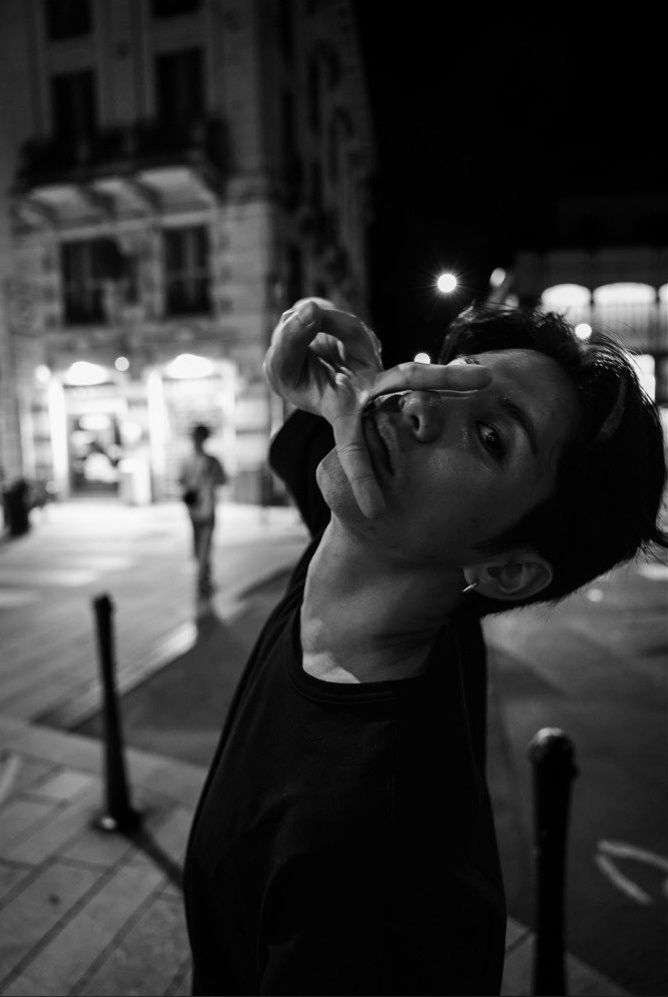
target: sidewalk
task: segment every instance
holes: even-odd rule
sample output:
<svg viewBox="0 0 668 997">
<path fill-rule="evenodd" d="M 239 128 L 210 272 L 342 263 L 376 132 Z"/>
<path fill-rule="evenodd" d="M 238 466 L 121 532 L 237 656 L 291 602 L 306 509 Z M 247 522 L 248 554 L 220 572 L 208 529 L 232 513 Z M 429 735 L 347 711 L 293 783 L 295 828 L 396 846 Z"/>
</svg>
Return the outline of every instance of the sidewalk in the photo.
<svg viewBox="0 0 668 997">
<path fill-rule="evenodd" d="M 184 995 L 189 993 L 189 953 L 180 892 L 173 876 L 173 866 L 180 866 L 193 812 L 206 770 L 133 749 L 126 752 L 131 804 L 142 813 L 143 846 L 114 833 L 99 831 L 91 823 L 102 813 L 101 746 L 95 741 L 9 718 L 0 718 L 0 741 L 4 750 L 0 771 L 3 818 L 0 830 L 0 995 Z M 527 928 L 512 920 L 508 923 L 503 995 L 518 997 L 531 993 L 533 937 Z M 626 992 L 570 955 L 567 961 L 568 992 L 573 995 L 622 995 Z"/>
<path fill-rule="evenodd" d="M 15 628 L 12 668 L 1 676 L 0 711 L 0 994 L 189 994 L 189 958 L 180 892 L 173 872 L 181 863 L 192 815 L 206 769 L 154 752 L 131 749 L 126 752 L 132 803 L 142 814 L 142 834 L 133 840 L 94 828 L 104 797 L 101 744 L 93 739 L 51 729 L 43 721 L 69 727 L 100 705 L 87 597 L 107 585 L 115 596 L 114 572 L 128 571 L 132 582 L 119 590 L 119 678 L 122 692 L 138 687 L 187 648 L 194 653 L 190 569 L 179 570 L 189 537 L 179 508 L 163 506 L 137 511 L 116 507 L 104 533 L 92 504 L 71 504 L 50 508 L 46 521 L 17 545 L 3 549 L 0 564 L 0 599 L 4 596 L 3 639 Z M 219 618 L 230 621 L 244 609 L 244 591 L 268 591 L 303 548 L 305 534 L 293 510 L 225 506 L 216 570 L 222 586 L 215 603 Z M 530 994 L 533 937 L 524 925 L 509 921 L 503 995 Z M 618 995 L 626 992 L 576 959 L 568 957 L 568 989 L 571 994 Z M 21 643 L 21 606 L 41 598 L 49 584 L 55 585 L 36 624 L 43 631 L 30 635 L 37 648 L 29 661 Z M 71 528 L 90 542 L 57 558 L 59 539 Z M 170 602 L 157 582 L 170 569 Z M 51 575 L 43 570 L 45 548 L 54 557 Z"/>
</svg>

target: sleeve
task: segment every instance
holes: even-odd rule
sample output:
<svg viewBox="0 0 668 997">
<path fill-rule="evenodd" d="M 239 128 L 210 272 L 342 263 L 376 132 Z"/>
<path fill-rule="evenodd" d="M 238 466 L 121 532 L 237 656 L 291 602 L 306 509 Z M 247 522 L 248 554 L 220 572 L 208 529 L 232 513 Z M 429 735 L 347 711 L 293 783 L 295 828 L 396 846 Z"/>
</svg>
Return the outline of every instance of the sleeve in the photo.
<svg viewBox="0 0 668 997">
<path fill-rule="evenodd" d="M 296 409 L 289 416 L 272 441 L 269 450 L 269 466 L 283 482 L 294 501 L 312 537 L 323 531 L 330 518 L 330 511 L 323 498 L 315 478 L 316 469 L 323 457 L 334 448 L 333 431 L 325 419 Z"/>
</svg>

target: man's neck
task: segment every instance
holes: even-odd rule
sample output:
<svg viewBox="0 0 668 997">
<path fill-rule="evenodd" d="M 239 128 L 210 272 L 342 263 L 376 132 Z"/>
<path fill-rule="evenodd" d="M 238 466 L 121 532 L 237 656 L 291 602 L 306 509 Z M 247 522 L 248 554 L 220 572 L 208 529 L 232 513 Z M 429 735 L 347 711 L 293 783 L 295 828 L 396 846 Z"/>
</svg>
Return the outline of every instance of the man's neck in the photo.
<svg viewBox="0 0 668 997">
<path fill-rule="evenodd" d="M 350 531 L 333 516 L 309 565 L 301 613 L 301 628 L 304 668 L 310 674 L 325 681 L 355 683 L 412 677 L 420 674 L 438 632 L 452 614 L 460 598 L 462 575 L 460 570 L 414 564 L 379 548 L 360 535 Z"/>
</svg>

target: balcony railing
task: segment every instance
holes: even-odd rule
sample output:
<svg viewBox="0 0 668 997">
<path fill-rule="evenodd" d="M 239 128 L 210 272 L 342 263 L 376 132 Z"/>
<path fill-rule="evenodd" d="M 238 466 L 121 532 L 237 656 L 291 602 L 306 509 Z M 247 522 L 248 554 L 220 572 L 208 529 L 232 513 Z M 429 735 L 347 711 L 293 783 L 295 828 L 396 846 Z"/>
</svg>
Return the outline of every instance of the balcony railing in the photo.
<svg viewBox="0 0 668 997">
<path fill-rule="evenodd" d="M 219 174 L 224 172 L 227 159 L 224 122 L 219 119 L 211 118 L 205 120 L 193 120 L 182 124 L 152 120 L 102 130 L 90 135 L 27 140 L 22 147 L 14 187 L 18 194 L 47 183 L 80 182 L 114 174 L 129 175 L 141 169 L 158 166 L 187 164 L 195 167 L 212 168 Z"/>
</svg>

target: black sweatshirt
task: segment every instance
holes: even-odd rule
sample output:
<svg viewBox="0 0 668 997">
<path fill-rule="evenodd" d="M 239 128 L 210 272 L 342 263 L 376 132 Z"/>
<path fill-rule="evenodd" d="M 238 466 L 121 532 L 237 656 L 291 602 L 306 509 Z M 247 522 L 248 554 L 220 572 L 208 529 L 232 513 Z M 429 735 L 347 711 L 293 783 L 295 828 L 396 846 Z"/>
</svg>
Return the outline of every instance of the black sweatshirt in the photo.
<svg viewBox="0 0 668 997">
<path fill-rule="evenodd" d="M 193 994 L 217 994 L 493 994 L 499 992 L 504 952 L 505 910 L 492 817 L 483 773 L 480 717 L 472 723 L 457 625 L 444 627 L 432 648 L 425 671 L 417 678 L 361 684 L 326 683 L 303 672 L 299 622 L 304 580 L 317 537 L 298 564 L 284 597 L 266 623 L 240 681 L 199 804 L 189 842 L 184 880 L 187 920 L 193 956 Z M 470 646 L 470 626 L 465 626 L 464 648 Z"/>
</svg>

